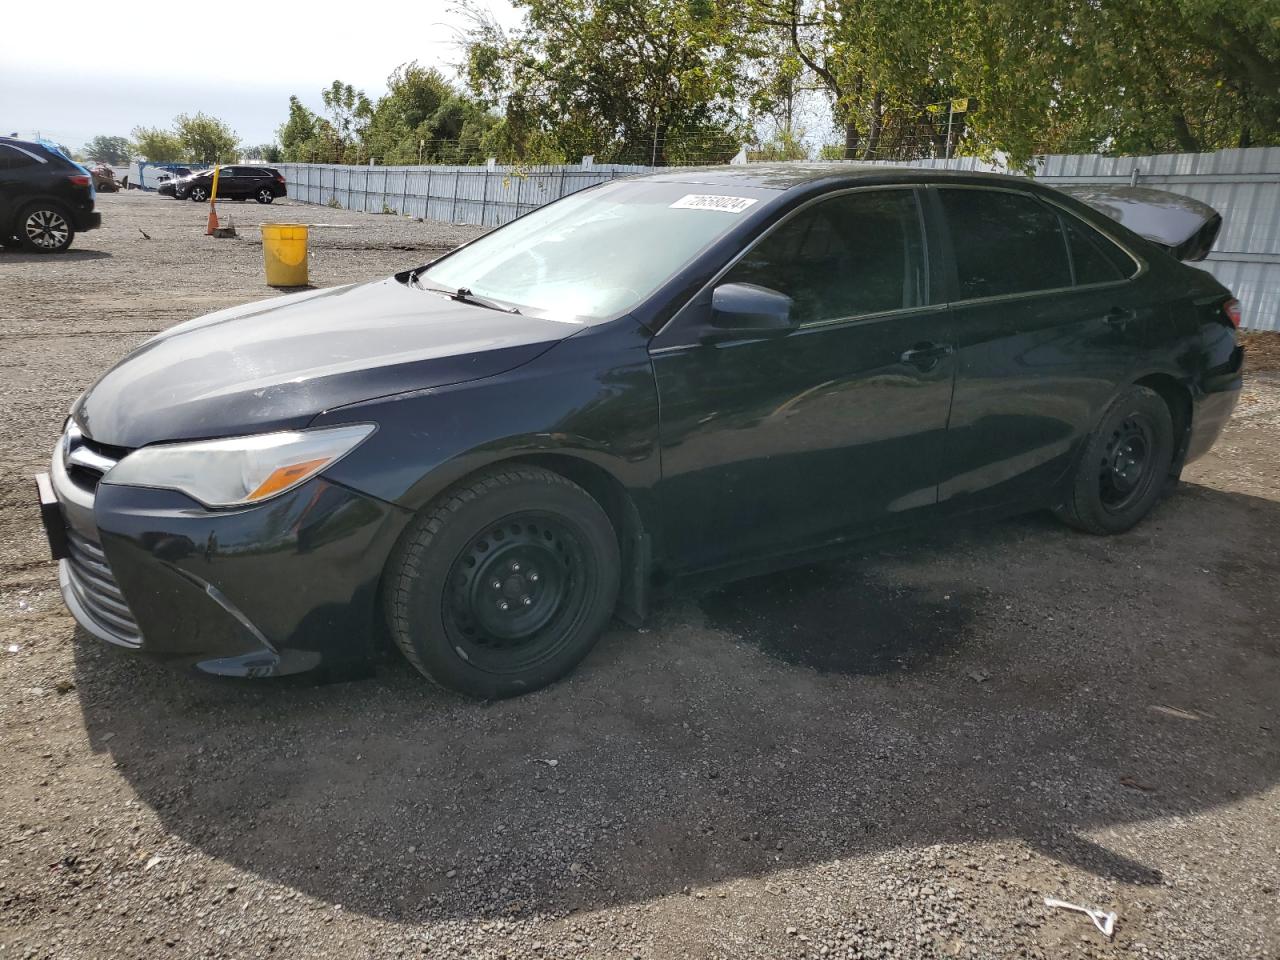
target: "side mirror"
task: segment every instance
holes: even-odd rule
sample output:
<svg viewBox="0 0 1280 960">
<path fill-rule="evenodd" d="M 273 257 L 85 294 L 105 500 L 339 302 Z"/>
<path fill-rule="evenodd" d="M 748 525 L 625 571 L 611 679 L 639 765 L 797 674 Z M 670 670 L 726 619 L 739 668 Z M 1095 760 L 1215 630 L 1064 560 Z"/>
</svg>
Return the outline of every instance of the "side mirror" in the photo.
<svg viewBox="0 0 1280 960">
<path fill-rule="evenodd" d="M 753 284 L 739 283 L 728 283 L 715 288 L 712 295 L 710 327 L 702 339 L 706 342 L 739 338 L 753 338 L 782 335 L 794 329 L 798 322 L 793 316 L 793 299 L 775 290 Z"/>
</svg>

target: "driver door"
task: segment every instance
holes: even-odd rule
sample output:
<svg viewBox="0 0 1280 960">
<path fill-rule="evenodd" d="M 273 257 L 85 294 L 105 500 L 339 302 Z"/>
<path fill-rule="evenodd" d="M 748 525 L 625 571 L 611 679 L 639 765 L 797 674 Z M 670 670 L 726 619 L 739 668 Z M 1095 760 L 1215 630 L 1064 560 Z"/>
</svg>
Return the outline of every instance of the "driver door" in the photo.
<svg viewBox="0 0 1280 960">
<path fill-rule="evenodd" d="M 650 345 L 661 408 L 662 501 L 669 557 L 677 569 L 703 569 L 899 525 L 935 505 L 955 370 L 946 305 L 931 302 L 925 227 L 915 188 L 872 188 L 846 191 L 817 200 L 784 217 L 669 323 Z M 712 288 L 725 283 L 755 284 L 791 296 L 796 326 L 778 335 L 759 334 L 707 343 Z"/>
</svg>

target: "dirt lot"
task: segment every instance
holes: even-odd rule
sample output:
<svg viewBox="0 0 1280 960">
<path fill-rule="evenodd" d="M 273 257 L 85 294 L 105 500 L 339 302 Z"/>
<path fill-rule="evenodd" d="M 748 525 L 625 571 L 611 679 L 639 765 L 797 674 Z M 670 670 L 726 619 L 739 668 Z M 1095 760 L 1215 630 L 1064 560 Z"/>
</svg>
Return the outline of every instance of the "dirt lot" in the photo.
<svg viewBox="0 0 1280 960">
<path fill-rule="evenodd" d="M 266 295 L 254 224 L 269 219 L 359 223 L 359 230 L 319 230 L 311 274 L 319 285 L 382 275 L 470 235 L 470 229 L 291 205 L 226 204 L 243 237 L 208 240 L 200 206 L 130 193 L 100 198 L 106 225 L 60 258 L 0 254 L 0 797 L 0 958 L 53 957 L 1045 957 L 1280 958 L 1280 374 L 1254 370 L 1230 432 L 1149 521 L 1122 538 L 1090 539 L 1039 515 L 664 602 L 646 630 L 614 629 L 571 680 L 519 700 L 481 706 L 436 692 L 390 658 L 373 679 L 320 687 L 304 681 L 239 684 L 180 676 L 87 638 L 63 610 L 33 508 L 32 474 L 44 466 L 69 401 L 104 367 L 152 332 L 201 312 Z M 1081 915 L 1045 910 L 1045 895 L 1116 911 L 1120 921 L 1110 943 Z"/>
</svg>

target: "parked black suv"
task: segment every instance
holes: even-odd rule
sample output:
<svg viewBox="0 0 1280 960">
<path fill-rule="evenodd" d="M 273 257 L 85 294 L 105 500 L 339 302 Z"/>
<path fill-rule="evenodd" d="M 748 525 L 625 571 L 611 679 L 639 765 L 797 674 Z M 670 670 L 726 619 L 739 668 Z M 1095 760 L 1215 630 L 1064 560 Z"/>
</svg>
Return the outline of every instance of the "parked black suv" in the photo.
<svg viewBox="0 0 1280 960">
<path fill-rule="evenodd" d="M 244 200 L 252 198 L 263 204 L 269 204 L 277 197 L 282 197 L 287 195 L 285 178 L 276 169 L 262 166 L 225 166 L 220 168 L 216 198 Z M 208 201 L 212 191 L 213 169 L 188 177 L 175 186 L 178 198 L 189 198 L 196 202 Z"/>
<path fill-rule="evenodd" d="M 33 252 L 52 253 L 66 250 L 71 244 L 76 232 L 100 227 L 101 215 L 94 211 L 95 195 L 91 174 L 61 154 L 38 143 L 0 136 L 0 243 L 6 246 L 21 246 Z"/>
</svg>

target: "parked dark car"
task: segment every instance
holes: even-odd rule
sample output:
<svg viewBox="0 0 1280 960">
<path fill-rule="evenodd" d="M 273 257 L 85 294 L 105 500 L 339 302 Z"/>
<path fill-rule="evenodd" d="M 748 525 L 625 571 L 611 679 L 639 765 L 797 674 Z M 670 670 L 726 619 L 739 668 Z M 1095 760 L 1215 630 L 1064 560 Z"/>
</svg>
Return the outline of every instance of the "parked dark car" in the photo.
<svg viewBox="0 0 1280 960">
<path fill-rule="evenodd" d="M 111 643 L 176 659 L 216 674 L 269 675 L 365 662 L 384 628 L 417 670 L 444 685 L 480 697 L 508 696 L 553 682 L 585 656 L 612 615 L 639 622 L 655 584 L 702 571 L 726 578 L 794 563 L 868 536 L 1049 507 L 1076 528 L 1107 535 L 1133 527 L 1220 433 L 1240 389 L 1239 304 L 1219 282 L 1087 205 L 1025 179 L 916 170 L 763 166 L 670 173 L 604 184 L 543 207 L 431 263 L 378 281 L 302 293 L 216 312 L 161 333 L 108 371 L 75 402 L 40 493 L 66 602 L 84 629 Z"/>
<path fill-rule="evenodd" d="M 22 247 L 32 252 L 53 253 L 64 251 L 71 246 L 76 232 L 95 229 L 101 225 L 101 215 L 94 210 L 96 196 L 90 172 L 56 151 L 36 142 L 0 137 L 0 240 L 5 246 Z"/>
<path fill-rule="evenodd" d="M 187 168 L 179 168 L 172 171 L 168 177 L 162 177 L 156 190 L 159 195 L 183 199 L 185 196 L 184 185 L 197 173 Z"/>
<path fill-rule="evenodd" d="M 217 199 L 254 200 L 260 203 L 269 205 L 275 198 L 287 196 L 286 180 L 276 169 L 262 166 L 226 166 L 220 168 L 217 190 Z M 196 202 L 208 202 L 213 191 L 213 169 L 194 174 L 176 185 L 178 198 L 188 198 Z"/>
</svg>

